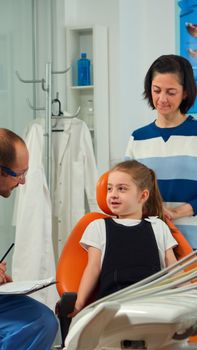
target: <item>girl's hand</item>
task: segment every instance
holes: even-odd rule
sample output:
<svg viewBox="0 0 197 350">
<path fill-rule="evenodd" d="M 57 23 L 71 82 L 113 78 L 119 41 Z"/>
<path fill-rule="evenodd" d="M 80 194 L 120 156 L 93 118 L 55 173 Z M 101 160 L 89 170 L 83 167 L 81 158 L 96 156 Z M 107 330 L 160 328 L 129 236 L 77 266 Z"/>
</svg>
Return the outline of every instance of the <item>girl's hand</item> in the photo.
<svg viewBox="0 0 197 350">
<path fill-rule="evenodd" d="M 74 312 L 69 313 L 67 316 L 68 318 L 72 318 L 78 314 L 82 309 L 83 308 L 78 305 L 76 303 L 73 311 Z"/>
</svg>

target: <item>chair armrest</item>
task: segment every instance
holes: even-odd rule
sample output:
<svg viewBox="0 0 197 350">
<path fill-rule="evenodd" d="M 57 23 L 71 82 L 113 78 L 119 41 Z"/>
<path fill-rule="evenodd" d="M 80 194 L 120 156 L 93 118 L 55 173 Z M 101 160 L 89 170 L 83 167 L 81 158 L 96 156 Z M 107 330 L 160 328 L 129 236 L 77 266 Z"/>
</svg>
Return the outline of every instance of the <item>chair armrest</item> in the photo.
<svg viewBox="0 0 197 350">
<path fill-rule="evenodd" d="M 62 343 L 62 347 L 64 347 L 64 342 L 69 330 L 69 328 L 72 318 L 68 318 L 67 315 L 73 311 L 74 309 L 75 302 L 77 297 L 77 293 L 73 292 L 64 292 L 59 302 L 57 303 L 56 308 L 56 313 L 59 319 L 60 325 L 61 335 Z"/>
</svg>

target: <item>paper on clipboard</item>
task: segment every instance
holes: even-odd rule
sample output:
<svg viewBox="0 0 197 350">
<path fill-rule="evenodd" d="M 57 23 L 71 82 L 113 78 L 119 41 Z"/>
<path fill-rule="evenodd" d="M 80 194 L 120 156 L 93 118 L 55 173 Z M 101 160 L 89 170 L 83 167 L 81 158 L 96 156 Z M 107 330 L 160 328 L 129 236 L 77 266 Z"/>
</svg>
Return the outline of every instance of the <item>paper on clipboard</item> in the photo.
<svg viewBox="0 0 197 350">
<path fill-rule="evenodd" d="M 11 294 L 9 295 L 16 294 L 28 294 L 32 293 L 56 283 L 55 279 L 52 277 L 49 278 L 41 280 L 25 281 L 23 281 L 11 282 L 0 285 L 0 295 L 4 294 L 6 295 Z"/>
</svg>

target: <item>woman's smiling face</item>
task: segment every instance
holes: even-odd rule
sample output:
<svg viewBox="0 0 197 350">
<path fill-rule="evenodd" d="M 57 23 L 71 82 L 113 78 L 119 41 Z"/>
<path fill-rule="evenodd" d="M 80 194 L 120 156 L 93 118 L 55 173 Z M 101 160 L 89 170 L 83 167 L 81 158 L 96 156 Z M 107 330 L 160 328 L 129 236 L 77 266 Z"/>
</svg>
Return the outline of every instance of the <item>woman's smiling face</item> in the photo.
<svg viewBox="0 0 197 350">
<path fill-rule="evenodd" d="M 186 94 L 183 89 L 183 87 L 180 82 L 178 74 L 174 73 L 158 73 L 156 72 L 153 77 L 151 88 L 151 92 L 152 96 L 153 104 L 159 115 L 166 116 L 176 117 L 180 111 L 179 107 L 182 101 L 186 96 Z"/>
</svg>

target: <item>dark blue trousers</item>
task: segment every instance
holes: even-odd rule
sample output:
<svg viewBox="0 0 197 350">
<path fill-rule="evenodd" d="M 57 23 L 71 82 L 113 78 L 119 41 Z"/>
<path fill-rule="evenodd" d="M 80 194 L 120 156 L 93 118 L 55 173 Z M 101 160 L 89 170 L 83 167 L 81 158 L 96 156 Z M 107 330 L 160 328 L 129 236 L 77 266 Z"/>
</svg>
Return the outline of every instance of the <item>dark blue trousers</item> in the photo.
<svg viewBox="0 0 197 350">
<path fill-rule="evenodd" d="M 0 350 L 50 350 L 58 329 L 58 324 L 54 313 L 47 307 L 43 304 L 25 295 L 0 295 Z"/>
</svg>

